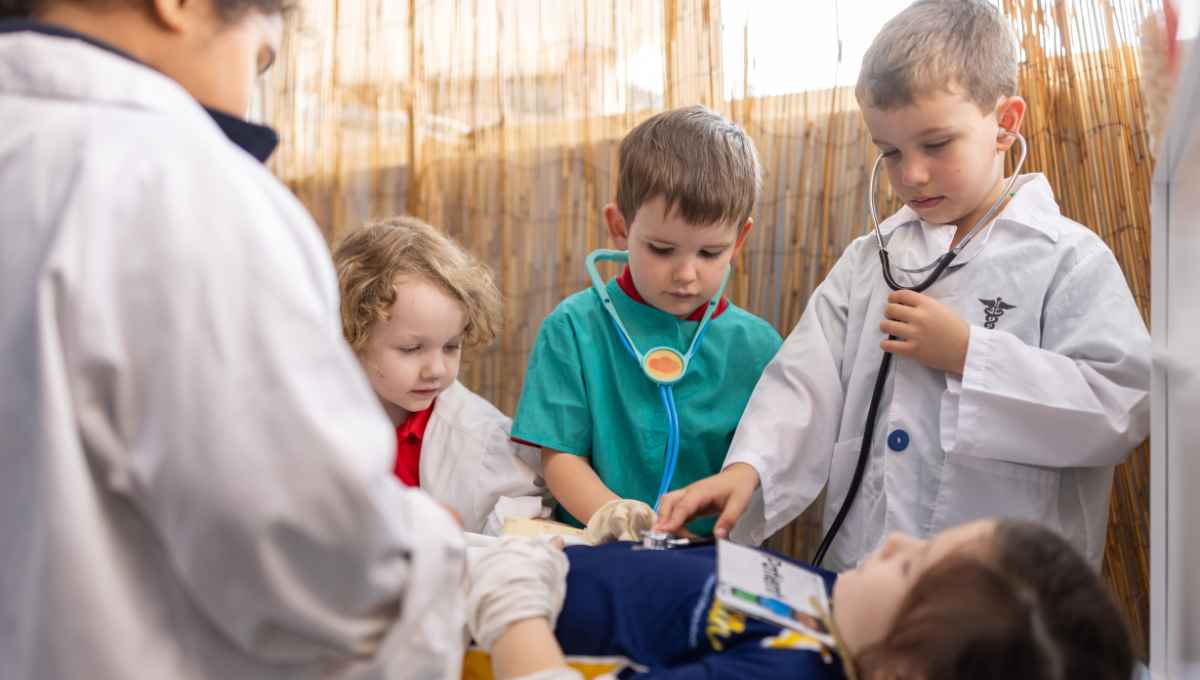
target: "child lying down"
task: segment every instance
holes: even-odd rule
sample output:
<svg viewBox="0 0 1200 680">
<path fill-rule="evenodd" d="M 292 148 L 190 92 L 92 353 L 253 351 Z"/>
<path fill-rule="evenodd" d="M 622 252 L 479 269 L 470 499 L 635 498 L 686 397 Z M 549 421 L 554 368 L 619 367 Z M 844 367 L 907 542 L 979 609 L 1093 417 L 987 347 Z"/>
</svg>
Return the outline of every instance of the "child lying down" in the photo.
<svg viewBox="0 0 1200 680">
<path fill-rule="evenodd" d="M 832 612 L 812 623 L 812 635 L 744 616 L 714 598 L 715 552 L 713 545 L 653 552 L 629 543 L 559 548 L 543 538 L 508 538 L 476 551 L 469 567 L 468 624 L 478 647 L 467 653 L 464 677 L 533 680 L 577 680 L 585 677 L 697 679 L 770 678 L 805 680 L 1000 678 L 1128 680 L 1132 671 L 1132 650 L 1128 632 L 1111 598 L 1082 556 L 1057 534 L 1030 523 L 986 520 L 951 528 L 926 541 L 895 534 L 856 568 L 837 575 L 801 564 L 824 579 Z"/>
</svg>

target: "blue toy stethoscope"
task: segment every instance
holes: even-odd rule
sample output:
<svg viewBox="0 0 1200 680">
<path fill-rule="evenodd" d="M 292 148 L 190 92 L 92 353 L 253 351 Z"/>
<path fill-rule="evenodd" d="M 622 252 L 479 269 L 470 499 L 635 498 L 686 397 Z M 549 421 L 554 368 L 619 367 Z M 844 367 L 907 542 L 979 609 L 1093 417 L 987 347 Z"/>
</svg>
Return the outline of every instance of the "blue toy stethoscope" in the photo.
<svg viewBox="0 0 1200 680">
<path fill-rule="evenodd" d="M 658 386 L 668 421 L 668 438 L 664 471 L 654 505 L 655 512 L 663 495 L 669 491 L 678 460 L 680 431 L 679 420 L 672 387 L 683 378 L 706 332 L 711 319 L 728 282 L 730 267 L 726 267 L 720 286 L 708 303 L 687 351 L 682 354 L 673 348 L 665 346 L 656 346 L 642 354 L 621 320 L 605 284 L 597 271 L 596 262 L 601 260 L 628 263 L 628 251 L 600 249 L 590 253 L 586 259 L 586 266 L 593 288 L 609 316 L 624 347 L 637 362 L 645 376 Z"/>
<path fill-rule="evenodd" d="M 1013 172 L 1002 192 L 989 209 L 973 226 L 960 242 L 929 265 L 914 269 L 900 267 L 901 271 L 912 274 L 919 274 L 932 270 L 925 278 L 913 286 L 906 287 L 899 284 L 893 275 L 889 254 L 880 230 L 876 196 L 880 170 L 885 157 L 881 154 L 875 159 L 868 190 L 868 207 L 879 249 L 882 275 L 889 288 L 894 291 L 909 290 L 920 293 L 932 286 L 949 267 L 951 263 L 992 219 L 1006 200 L 1014 195 L 1013 190 L 1027 156 L 1027 143 L 1023 136 L 1013 131 L 1008 131 L 1020 144 L 1020 155 Z M 884 351 L 870 402 L 859 454 L 849 488 L 838 512 L 814 555 L 813 564 L 820 566 L 858 493 L 868 460 L 877 418 L 879 405 L 891 364 L 892 354 Z"/>
</svg>

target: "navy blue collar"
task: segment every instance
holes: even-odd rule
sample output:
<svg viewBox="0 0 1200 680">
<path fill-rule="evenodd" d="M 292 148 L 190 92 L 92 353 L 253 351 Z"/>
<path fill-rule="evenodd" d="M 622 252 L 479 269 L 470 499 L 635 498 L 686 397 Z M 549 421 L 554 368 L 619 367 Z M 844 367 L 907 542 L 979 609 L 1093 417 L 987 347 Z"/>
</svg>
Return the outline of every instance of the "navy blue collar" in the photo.
<svg viewBox="0 0 1200 680">
<path fill-rule="evenodd" d="M 267 161 L 279 144 L 279 137 L 275 130 L 268 126 L 256 124 L 215 109 L 204 107 L 206 111 L 217 124 L 228 139 L 262 163 Z"/>
<path fill-rule="evenodd" d="M 215 109 L 204 107 L 205 110 L 219 127 L 229 140 L 260 161 L 265 163 L 279 144 L 278 134 L 270 127 L 256 124 Z M 51 24 L 25 19 L 0 20 L 0 34 L 27 31 L 57 37 L 79 40 L 144 66 L 145 64 L 128 53 L 107 43 L 87 35 Z"/>
</svg>

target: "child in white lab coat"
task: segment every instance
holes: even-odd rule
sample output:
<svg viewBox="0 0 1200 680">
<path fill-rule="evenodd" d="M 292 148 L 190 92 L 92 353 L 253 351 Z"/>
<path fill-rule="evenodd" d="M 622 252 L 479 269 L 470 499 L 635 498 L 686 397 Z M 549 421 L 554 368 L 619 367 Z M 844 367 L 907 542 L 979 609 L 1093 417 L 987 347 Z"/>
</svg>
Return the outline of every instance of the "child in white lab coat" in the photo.
<svg viewBox="0 0 1200 680">
<path fill-rule="evenodd" d="M 1037 520 L 1061 532 L 1097 566 L 1103 556 L 1112 470 L 1148 434 L 1149 336 L 1114 255 L 1094 232 L 1061 215 L 1047 180 L 1040 174 L 1018 176 L 1012 196 L 1004 196 L 1003 163 L 1027 108 L 1017 91 L 1016 49 L 1005 18 L 983 0 L 916 2 L 885 25 L 866 54 L 855 93 L 894 190 L 906 204 L 879 227 L 900 285 L 913 286 L 929 272 L 914 273 L 958 243 L 995 204 L 1002 207 L 925 293 L 891 290 L 881 277 L 880 251 L 874 234 L 854 240 L 810 299 L 804 314 L 759 382 L 741 421 L 722 472 L 664 499 L 659 528 L 674 531 L 690 515 L 719 509 L 718 534 L 735 527 L 741 539 L 759 543 L 803 511 L 827 484 L 824 522 L 827 530 L 847 496 L 864 436 L 864 424 L 883 352 L 894 354 L 893 369 L 885 384 L 861 486 L 829 551 L 829 568 L 855 565 L 893 530 L 926 537 L 955 524 L 993 515 Z"/>
<path fill-rule="evenodd" d="M 334 258 L 341 293 L 343 330 L 397 432 L 396 476 L 409 487 L 419 487 L 456 512 L 467 531 L 498 535 L 505 516 L 534 517 L 542 514 L 545 487 L 540 478 L 539 452 L 510 440 L 511 420 L 491 404 L 456 381 L 463 353 L 486 345 L 494 339 L 502 318 L 501 299 L 490 272 L 439 230 L 407 215 L 373 224 L 350 233 L 335 249 Z"/>
</svg>

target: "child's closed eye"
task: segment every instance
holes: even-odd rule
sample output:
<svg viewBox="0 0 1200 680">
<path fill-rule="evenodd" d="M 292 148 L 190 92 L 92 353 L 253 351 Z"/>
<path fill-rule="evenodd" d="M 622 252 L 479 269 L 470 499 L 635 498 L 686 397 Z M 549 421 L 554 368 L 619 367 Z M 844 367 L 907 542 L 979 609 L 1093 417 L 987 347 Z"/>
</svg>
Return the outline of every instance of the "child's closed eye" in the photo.
<svg viewBox="0 0 1200 680">
<path fill-rule="evenodd" d="M 418 343 L 417 345 L 413 345 L 399 346 L 396 349 L 405 354 L 412 354 L 420 351 L 421 347 Z"/>
<path fill-rule="evenodd" d="M 671 254 L 674 248 L 668 247 L 657 246 L 653 244 L 647 244 L 648 248 L 653 254 L 663 256 Z"/>
</svg>

